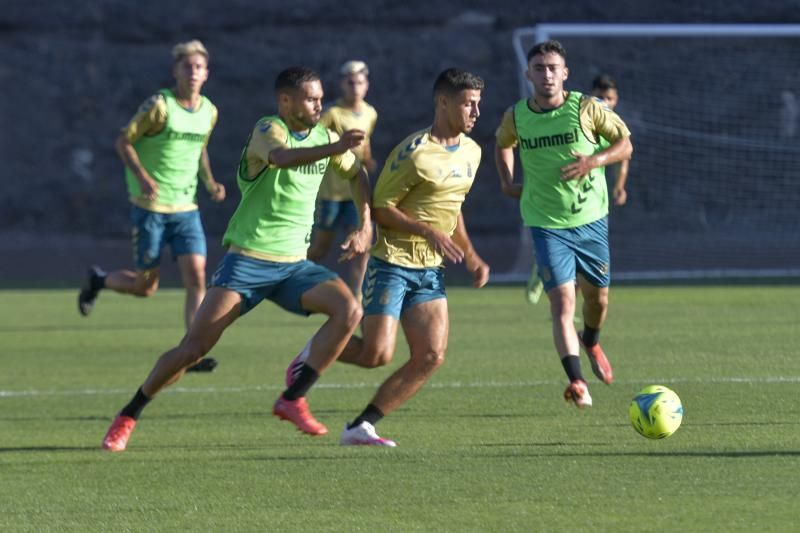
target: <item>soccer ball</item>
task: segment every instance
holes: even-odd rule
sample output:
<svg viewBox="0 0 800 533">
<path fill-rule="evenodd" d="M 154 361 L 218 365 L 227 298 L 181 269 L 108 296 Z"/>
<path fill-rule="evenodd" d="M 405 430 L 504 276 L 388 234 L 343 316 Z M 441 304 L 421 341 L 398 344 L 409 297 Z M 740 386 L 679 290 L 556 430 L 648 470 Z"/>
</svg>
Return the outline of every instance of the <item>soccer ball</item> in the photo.
<svg viewBox="0 0 800 533">
<path fill-rule="evenodd" d="M 683 413 L 683 407 L 680 399 L 676 393 L 667 387 L 657 385 L 653 385 L 643 389 L 633 399 L 629 408 L 629 415 L 632 426 L 639 434 L 650 439 L 662 439 L 670 436 L 678 429 L 682 421 Z"/>
</svg>

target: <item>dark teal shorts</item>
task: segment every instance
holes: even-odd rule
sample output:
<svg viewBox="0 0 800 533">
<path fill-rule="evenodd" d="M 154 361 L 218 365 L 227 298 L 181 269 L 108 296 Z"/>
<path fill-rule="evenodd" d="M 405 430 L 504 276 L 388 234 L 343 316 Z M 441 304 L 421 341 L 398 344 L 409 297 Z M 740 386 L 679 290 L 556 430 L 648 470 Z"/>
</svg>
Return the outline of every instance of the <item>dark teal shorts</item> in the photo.
<svg viewBox="0 0 800 533">
<path fill-rule="evenodd" d="M 407 308 L 429 301 L 446 297 L 443 268 L 426 268 L 416 269 L 397 266 L 370 256 L 363 287 L 363 297 L 364 315 L 390 315 L 397 319 Z"/>
<path fill-rule="evenodd" d="M 322 266 L 307 260 L 290 263 L 279 263 L 254 258 L 234 253 L 227 253 L 221 261 L 211 280 L 210 287 L 219 286 L 235 291 L 242 296 L 241 314 L 244 315 L 265 299 L 272 301 L 287 311 L 306 316 L 312 313 L 302 308 L 301 297 L 307 291 L 324 282 L 338 277 L 335 273 Z"/>
<path fill-rule="evenodd" d="M 574 283 L 579 272 L 588 282 L 597 287 L 607 287 L 610 283 L 610 254 L 608 240 L 608 221 L 605 217 L 597 221 L 574 228 L 562 229 L 531 228 L 539 277 L 543 280 L 545 292 L 564 283 Z"/>
<path fill-rule="evenodd" d="M 200 255 L 205 257 L 207 252 L 205 235 L 198 210 L 176 213 L 158 213 L 143 209 L 137 206 L 132 206 L 131 216 L 134 262 L 136 270 L 147 270 L 159 267 L 162 249 L 169 245 L 173 259 L 179 256 L 193 254 Z"/>
<path fill-rule="evenodd" d="M 341 201 L 325 200 L 318 200 L 315 209 L 315 218 L 314 227 L 326 231 L 335 231 L 339 228 L 350 230 L 359 226 L 359 222 L 358 213 L 355 204 L 350 200 Z"/>
</svg>

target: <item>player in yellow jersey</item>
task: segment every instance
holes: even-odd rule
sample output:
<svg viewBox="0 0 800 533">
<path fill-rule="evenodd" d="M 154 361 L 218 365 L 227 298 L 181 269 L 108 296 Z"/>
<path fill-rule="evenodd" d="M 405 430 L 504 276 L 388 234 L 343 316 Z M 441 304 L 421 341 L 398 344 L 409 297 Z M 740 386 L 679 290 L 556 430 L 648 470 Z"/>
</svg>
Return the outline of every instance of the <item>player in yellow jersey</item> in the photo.
<svg viewBox="0 0 800 533">
<path fill-rule="evenodd" d="M 344 63 L 340 69 L 342 97 L 324 111 L 319 123 L 340 134 L 348 130 L 355 129 L 367 132 L 363 143 L 352 150 L 369 172 L 373 173 L 377 167 L 372 155 L 370 138 L 374 131 L 378 113 L 365 99 L 369 86 L 367 65 L 361 61 L 353 60 Z M 337 229 L 342 229 L 348 234 L 358 225 L 358 218 L 349 187 L 329 168 L 321 185 L 315 212 L 315 221 L 311 244 L 308 253 L 308 259 L 318 263 L 328 254 L 333 243 Z M 361 295 L 361 288 L 368 257 L 366 253 L 355 258 L 349 262 L 344 280 L 359 299 Z"/>
<path fill-rule="evenodd" d="M 605 103 L 611 111 L 614 111 L 619 102 L 619 90 L 616 82 L 609 74 L 601 74 L 594 79 L 592 83 L 592 95 Z M 625 186 L 627 182 L 629 169 L 629 160 L 626 159 L 621 161 L 616 169 L 616 175 L 614 184 L 611 195 L 615 206 L 622 206 L 626 204 L 627 200 L 627 193 Z"/>
<path fill-rule="evenodd" d="M 519 101 L 506 111 L 496 133 L 495 160 L 504 192 L 519 199 L 523 223 L 530 228 L 541 278 L 550 303 L 555 347 L 569 381 L 563 398 L 579 407 L 592 406 L 592 398 L 582 374 L 579 354 L 581 345 L 588 356 L 595 376 L 608 385 L 613 381 L 613 370 L 599 343 L 600 330 L 607 316 L 610 279 L 610 254 L 608 242 L 608 193 L 604 167 L 630 158 L 633 150 L 628 129 L 622 120 L 600 100 L 563 87 L 569 73 L 566 63 L 566 51 L 558 41 L 547 41 L 535 44 L 528 54 L 528 77 L 534 86 L 534 96 Z M 573 323 L 576 307 L 576 279 L 583 296 L 584 330 L 578 334 Z M 519 153 L 524 185 L 514 183 L 515 147 Z"/>
<path fill-rule="evenodd" d="M 475 178 L 481 155 L 480 146 L 468 136 L 478 119 L 483 79 L 460 69 L 447 69 L 440 74 L 434 84 L 435 111 L 432 126 L 409 136 L 392 151 L 377 181 L 373 196 L 373 210 L 377 228 L 376 242 L 372 249 L 363 290 L 363 339 L 354 336 L 347 344 L 338 361 L 369 368 L 388 364 L 394 356 L 398 325 L 402 325 L 409 347 L 410 359 L 387 379 L 361 414 L 345 426 L 339 442 L 343 445 L 397 446 L 395 442 L 376 435 L 375 424 L 414 395 L 444 361 L 448 341 L 449 321 L 443 273 L 445 260 L 455 263 L 464 262 L 473 279 L 473 287 L 481 288 L 489 279 L 489 267 L 474 250 L 465 227 L 461 206 Z M 287 368 L 287 384 L 295 379 L 294 371 L 307 357 L 308 346 Z M 317 344 L 313 337 L 308 345 Z"/>
<path fill-rule="evenodd" d="M 147 100 L 118 136 L 115 145 L 125 167 L 130 201 L 135 270 L 118 270 L 106 273 L 96 265 L 92 267 L 78 298 L 79 310 L 84 317 L 90 313 L 101 289 L 107 289 L 140 297 L 150 297 L 159 287 L 162 248 L 168 246 L 178 264 L 185 289 L 184 322 L 188 329 L 205 294 L 206 241 L 196 201 L 198 176 L 214 202 L 222 202 L 225 197 L 225 188 L 213 178 L 207 147 L 208 141 L 217 120 L 217 108 L 200 92 L 208 77 L 208 52 L 199 40 L 176 44 L 173 50 L 175 86 L 171 89 L 163 89 Z M 211 371 L 216 365 L 215 359 L 207 358 L 193 367 L 193 371 Z"/>
</svg>

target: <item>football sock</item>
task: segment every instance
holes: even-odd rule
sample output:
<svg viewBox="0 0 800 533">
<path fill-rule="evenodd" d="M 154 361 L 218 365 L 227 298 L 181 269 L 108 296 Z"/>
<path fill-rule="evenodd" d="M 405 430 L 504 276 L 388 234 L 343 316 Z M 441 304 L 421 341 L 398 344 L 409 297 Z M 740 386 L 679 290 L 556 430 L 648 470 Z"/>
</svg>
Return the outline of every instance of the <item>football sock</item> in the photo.
<svg viewBox="0 0 800 533">
<path fill-rule="evenodd" d="M 105 283 L 107 276 L 105 273 L 101 275 L 93 275 L 91 281 L 91 286 L 92 290 L 97 291 L 101 290 L 101 289 L 105 288 Z"/>
<path fill-rule="evenodd" d="M 598 344 L 599 340 L 600 330 L 596 329 L 584 324 L 582 339 L 583 344 L 587 347 L 591 347 Z"/>
<path fill-rule="evenodd" d="M 131 401 L 120 411 L 120 415 L 127 416 L 137 420 L 145 406 L 152 400 L 146 397 L 143 392 L 141 386 L 136 392 Z"/>
<path fill-rule="evenodd" d="M 356 426 L 365 421 L 373 425 L 377 424 L 385 415 L 378 407 L 373 404 L 369 404 L 365 409 L 352 423 L 348 424 L 348 430 Z"/>
<path fill-rule="evenodd" d="M 304 363 L 297 377 L 290 387 L 286 389 L 282 395 L 283 398 L 289 401 L 294 401 L 301 397 L 305 396 L 308 391 L 319 378 L 319 374 L 311 367 L 308 364 Z"/>
<path fill-rule="evenodd" d="M 580 380 L 585 381 L 582 375 L 579 355 L 568 355 L 561 359 L 562 365 L 570 381 Z"/>
</svg>

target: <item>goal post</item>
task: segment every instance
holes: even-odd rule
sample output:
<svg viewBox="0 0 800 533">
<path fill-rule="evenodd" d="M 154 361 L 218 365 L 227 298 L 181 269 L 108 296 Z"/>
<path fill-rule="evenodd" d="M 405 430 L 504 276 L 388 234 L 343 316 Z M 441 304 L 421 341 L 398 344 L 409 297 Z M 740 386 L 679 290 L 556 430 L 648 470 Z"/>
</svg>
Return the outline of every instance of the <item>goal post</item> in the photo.
<svg viewBox="0 0 800 533">
<path fill-rule="evenodd" d="M 520 97 L 528 97 L 533 90 L 525 76 L 528 49 L 537 42 L 555 38 L 565 45 L 570 73 L 565 88 L 589 93 L 592 78 L 606 72 L 618 81 L 620 101 L 617 111 L 631 129 L 634 151 L 629 172 L 627 205 L 610 209 L 613 280 L 665 280 L 672 279 L 800 277 L 800 54 L 800 24 L 542 24 L 513 31 L 512 41 L 518 67 Z M 500 275 L 498 281 L 521 281 L 527 278 L 532 259 L 528 231 L 520 231 L 519 258 L 511 272 Z M 613 167 L 608 173 L 613 182 Z"/>
</svg>

